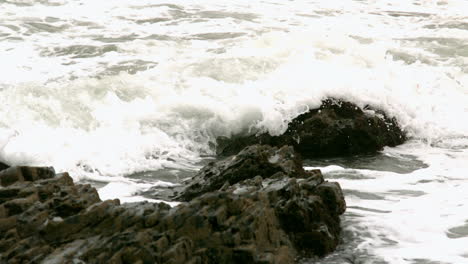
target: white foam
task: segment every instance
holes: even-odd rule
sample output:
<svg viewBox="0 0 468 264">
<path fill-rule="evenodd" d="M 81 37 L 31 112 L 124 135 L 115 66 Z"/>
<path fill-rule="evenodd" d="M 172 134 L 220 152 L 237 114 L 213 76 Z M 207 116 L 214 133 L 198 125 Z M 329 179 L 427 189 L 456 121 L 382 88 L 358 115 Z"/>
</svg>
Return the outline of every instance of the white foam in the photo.
<svg viewBox="0 0 468 264">
<path fill-rule="evenodd" d="M 326 5 L 301 1 L 294 5 L 284 6 L 293 14 L 314 13 L 317 17 L 293 16 L 288 23 L 281 23 L 276 15 L 283 16 L 288 13 L 279 13 L 273 2 L 250 5 L 248 14 L 253 18 L 242 20 L 242 15 L 228 15 L 246 13 L 245 4 L 201 2 L 197 5 L 181 2 L 175 3 L 202 17 L 198 10 L 205 5 L 207 10 L 216 9 L 220 12 L 233 9 L 231 13 L 222 13 L 221 18 L 188 24 L 197 28 L 197 32 L 186 32 L 186 22 L 170 12 L 175 9 L 165 5 L 145 7 L 150 1 L 128 6 L 115 2 L 98 3 L 85 1 L 73 3 L 65 1 L 53 8 L 33 4 L 20 15 L 15 12 L 22 7 L 10 5 L 1 12 L 18 14 L 6 22 L 21 28 L 16 34 L 24 38 L 21 46 L 5 40 L 1 42 L 11 63 L 0 62 L 0 67 L 5 74 L 1 77 L 3 103 L 0 107 L 1 118 L 0 125 L 10 134 L 15 134 L 4 145 L 1 158 L 15 164 L 52 164 L 60 170 L 70 170 L 79 178 L 91 173 L 108 176 L 119 176 L 139 171 L 181 166 L 186 167 L 198 160 L 198 155 L 213 153 L 209 145 L 216 137 L 253 129 L 266 130 L 275 135 L 284 132 L 288 122 L 297 115 L 318 106 L 323 98 L 336 97 L 353 101 L 361 106 L 368 104 L 381 108 L 397 118 L 410 135 L 430 142 L 468 134 L 468 123 L 459 121 L 459 116 L 468 112 L 466 87 L 468 79 L 460 67 L 448 65 L 425 47 L 417 49 L 436 64 L 414 63 L 409 65 L 392 59 L 390 51 L 407 49 L 398 38 L 433 36 L 434 31 L 423 27 L 424 23 L 407 23 L 389 16 L 372 14 L 399 11 L 435 13 L 439 6 L 404 4 L 396 6 L 384 1 L 370 6 L 356 3 L 331 2 Z M 73 53 L 56 56 L 40 53 L 78 44 L 71 40 L 78 35 L 83 41 L 80 45 L 100 46 L 110 44 L 99 42 L 100 38 L 126 37 L 122 30 L 130 27 L 139 39 L 112 42 L 118 49 L 95 57 L 75 58 Z M 143 38 L 152 34 L 190 38 L 191 34 L 225 32 L 235 20 L 237 30 L 251 35 L 235 39 L 217 40 L 198 40 L 172 42 Z M 158 67 L 131 75 L 124 72 L 111 76 L 101 76 L 106 68 L 132 58 L 156 62 Z M 63 28 L 59 33 L 49 32 L 34 33 L 29 37 L 23 34 L 24 23 L 46 23 Z M 156 28 L 150 23 L 135 24 L 137 19 L 149 19 L 162 17 L 180 22 Z M 459 37 L 459 32 L 440 28 L 437 37 Z M 461 5 L 460 1 L 451 1 L 441 7 L 446 12 L 457 12 L 451 5 Z M 34 15 L 45 11 L 57 19 L 45 20 Z M 288 30 L 257 34 L 269 26 Z M 441 15 L 431 18 L 435 23 L 446 17 Z M 315 10 L 341 16 L 322 15 Z M 224 52 L 209 52 L 220 47 Z"/>
<path fill-rule="evenodd" d="M 366 178 L 357 180 L 339 179 L 345 190 L 354 190 L 382 195 L 386 200 L 367 200 L 352 194 L 347 197 L 351 212 L 365 215 L 356 228 L 367 227 L 373 235 L 358 246 L 392 263 L 408 263 L 419 254 L 436 261 L 466 263 L 466 238 L 450 239 L 445 236 L 445 231 L 466 221 L 466 190 L 468 122 L 463 119 L 468 113 L 468 84 L 466 46 L 466 13 L 468 2 L 463 0 L 391 1 L 276 1 L 171 1 L 172 5 L 154 5 L 154 1 L 59 1 L 10 1 L 2 4 L 0 30 L 0 160 L 14 164 L 53 165 L 59 171 L 67 170 L 76 179 L 87 179 L 111 183 L 99 191 L 104 198 L 120 198 L 126 201 L 143 199 L 137 194 L 149 186 L 129 181 L 125 176 L 137 172 L 158 170 L 164 168 L 197 170 L 201 156 L 213 153 L 214 138 L 254 130 L 268 131 L 275 135 L 282 133 L 291 119 L 319 105 L 323 98 L 335 97 L 352 101 L 362 107 L 368 104 L 381 109 L 397 119 L 414 141 L 400 147 L 385 149 L 385 153 L 398 155 L 413 154 L 430 167 L 407 174 L 358 170 Z M 357 171 L 335 166 L 321 168 L 325 173 Z M 370 208 L 392 212 L 387 214 L 358 209 Z M 411 195 L 400 190 L 412 190 L 425 194 L 420 196 Z M 396 245 L 389 245 L 380 235 L 397 241 Z M 429 222 L 422 223 L 420 216 Z"/>
<path fill-rule="evenodd" d="M 317 169 L 321 170 L 321 172 L 325 174 L 326 173 L 337 171 L 344 170 L 346 169 L 342 167 L 337 165 L 327 165 L 329 166 L 319 167 L 315 167 L 305 166 L 304 169 L 307 170 L 313 170 Z"/>
<path fill-rule="evenodd" d="M 167 182 L 160 181 L 148 183 L 136 183 L 128 180 L 123 179 L 122 181 L 117 181 L 109 183 L 103 187 L 98 190 L 99 195 L 101 200 L 118 199 L 123 203 L 127 203 L 136 202 L 146 201 L 156 203 L 163 202 L 168 204 L 171 206 L 177 206 L 180 202 L 172 202 L 156 199 L 147 198 L 137 194 L 147 190 L 150 188 L 159 186 L 162 187 L 174 186 L 175 185 Z"/>
<path fill-rule="evenodd" d="M 358 180 L 342 179 L 338 180 L 343 189 L 380 196 L 382 199 L 369 198 L 351 193 L 346 198 L 349 213 L 357 214 L 359 220 L 354 226 L 350 226 L 348 230 L 368 230 L 363 241 L 358 247 L 391 263 L 411 263 L 415 259 L 424 259 L 446 263 L 465 263 L 467 237 L 452 238 L 448 237 L 449 229 L 465 225 L 468 218 L 463 212 L 467 210 L 468 198 L 466 188 L 468 179 L 465 173 L 468 169 L 466 162 L 468 158 L 468 151 L 455 151 L 429 147 L 423 143 L 414 141 L 400 147 L 386 150 L 390 154 L 401 153 L 414 155 L 431 166 L 408 174 L 400 174 L 389 172 L 362 170 L 354 170 L 368 178 Z M 347 173 L 354 173 L 350 169 Z M 343 168 L 337 168 L 340 172 Z M 329 173 L 337 170 L 330 170 Z"/>
</svg>

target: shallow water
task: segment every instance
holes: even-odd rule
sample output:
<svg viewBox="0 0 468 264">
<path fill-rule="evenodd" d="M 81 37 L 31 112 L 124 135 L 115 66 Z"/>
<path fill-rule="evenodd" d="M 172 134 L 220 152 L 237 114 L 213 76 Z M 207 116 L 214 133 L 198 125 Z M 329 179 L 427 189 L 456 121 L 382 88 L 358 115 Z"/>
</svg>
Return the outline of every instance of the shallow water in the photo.
<svg viewBox="0 0 468 264">
<path fill-rule="evenodd" d="M 316 162 L 308 161 L 309 164 L 319 163 L 327 178 L 339 181 L 344 190 L 348 208 L 343 218 L 344 224 L 343 243 L 335 253 L 319 262 L 307 261 L 303 263 L 416 263 L 420 264 L 445 263 L 467 263 L 466 255 L 460 253 L 464 252 L 467 235 L 465 210 L 467 196 L 465 190 L 468 179 L 458 175 L 466 169 L 467 151 L 459 152 L 453 156 L 440 149 L 433 149 L 431 153 L 421 154 L 428 149 L 419 142 L 413 141 L 394 149 L 386 149 L 382 155 L 368 157 L 369 163 L 361 158 L 359 163 L 345 159 L 335 159 L 328 165 L 322 161 Z M 387 155 L 392 157 L 392 166 L 384 166 L 389 160 Z M 405 169 L 395 168 L 394 163 L 404 165 Z M 378 168 L 372 168 L 374 164 L 383 164 Z M 439 165 L 428 161 L 436 159 Z M 412 167 L 412 171 L 408 171 L 407 167 Z"/>
<path fill-rule="evenodd" d="M 348 209 L 343 218 L 344 242 L 337 252 L 318 263 L 468 263 L 467 236 L 468 170 L 468 57 L 468 2 L 464 0 L 376 0 L 212 1 L 136 1 L 4 0 L 0 5 L 0 159 L 13 164 L 52 165 L 59 171 L 68 171 L 76 180 L 94 183 L 103 198 L 120 198 L 124 201 L 155 199 L 155 187 L 170 188 L 194 173 L 214 155 L 216 136 L 227 136 L 244 131 L 267 131 L 273 134 L 283 133 L 292 118 L 318 105 L 325 97 L 336 97 L 382 109 L 397 119 L 411 138 L 409 142 L 396 148 L 387 148 L 379 155 L 307 161 L 305 167 L 321 167 L 328 179 L 338 181 L 345 191 Z"/>
</svg>

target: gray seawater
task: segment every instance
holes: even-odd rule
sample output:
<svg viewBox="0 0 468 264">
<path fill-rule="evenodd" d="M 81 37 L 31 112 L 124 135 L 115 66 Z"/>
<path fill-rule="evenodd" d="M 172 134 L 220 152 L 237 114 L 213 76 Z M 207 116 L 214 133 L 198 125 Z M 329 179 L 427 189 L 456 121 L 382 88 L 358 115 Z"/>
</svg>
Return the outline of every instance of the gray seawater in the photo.
<svg viewBox="0 0 468 264">
<path fill-rule="evenodd" d="M 405 263 L 413 264 L 468 263 L 468 121 L 468 21 L 466 0 L 302 0 L 282 1 L 210 0 L 192 1 L 116 0 L 102 1 L 80 0 L 2 0 L 0 4 L 0 160 L 13 164 L 52 165 L 59 171 L 69 171 L 76 181 L 94 183 L 102 198 L 119 198 L 124 202 L 144 200 L 157 201 L 166 188 L 175 188 L 213 158 L 216 137 L 245 132 L 267 131 L 272 134 L 282 134 L 292 118 L 317 106 L 325 97 L 336 97 L 352 101 L 361 106 L 372 105 L 397 118 L 412 140 L 401 146 L 385 149 L 377 155 L 306 161 L 305 168 L 321 168 L 327 179 L 339 182 L 345 192 L 348 208 L 343 218 L 343 243 L 335 253 L 322 260 L 304 260 L 305 263 Z"/>
</svg>

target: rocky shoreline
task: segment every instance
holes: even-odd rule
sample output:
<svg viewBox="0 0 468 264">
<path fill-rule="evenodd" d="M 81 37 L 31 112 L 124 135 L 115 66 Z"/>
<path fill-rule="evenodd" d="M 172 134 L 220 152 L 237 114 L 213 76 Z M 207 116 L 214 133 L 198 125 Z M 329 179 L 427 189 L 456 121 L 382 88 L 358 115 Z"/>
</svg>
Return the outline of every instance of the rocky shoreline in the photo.
<svg viewBox="0 0 468 264">
<path fill-rule="evenodd" d="M 164 203 L 143 202 L 122 204 L 117 200 L 101 201 L 95 188 L 89 185 L 75 184 L 67 173 L 56 174 L 52 167 L 11 167 L 0 163 L 0 263 L 295 263 L 300 257 L 322 257 L 336 249 L 340 241 L 340 215 L 346 211 L 346 205 L 341 188 L 338 183 L 325 181 L 319 170 L 304 171 L 301 156 L 315 157 L 318 151 L 325 151 L 325 155 L 334 155 L 342 147 L 345 155 L 379 150 L 384 145 L 394 145 L 404 142 L 405 136 L 395 122 L 381 114 L 373 116 L 346 102 L 337 103 L 325 102 L 322 108 L 300 116 L 292 122 L 284 136 L 272 137 L 265 135 L 250 136 L 227 143 L 220 153 L 226 155 L 239 147 L 238 153 L 207 165 L 188 181 L 182 191 L 173 194 L 173 199 L 182 203 L 172 208 Z M 369 143 L 364 146 L 359 145 L 365 138 Z M 317 137 L 323 137 L 323 141 L 316 143 Z M 322 131 L 317 135 L 310 128 Z"/>
<path fill-rule="evenodd" d="M 339 242 L 340 226 L 339 215 L 345 211 L 344 197 L 338 184 L 325 181 L 320 171 L 304 172 L 291 147 L 279 149 L 268 146 L 257 145 L 247 148 L 242 154 L 229 158 L 236 161 L 226 169 L 225 161 L 210 165 L 205 170 L 223 170 L 217 175 L 219 179 L 244 174 L 246 164 L 264 167 L 263 176 L 250 174 L 248 178 L 227 181 L 218 189 L 218 180 L 205 181 L 202 188 L 198 188 L 200 175 L 181 195 L 187 202 L 173 208 L 164 203 L 151 203 L 145 202 L 122 204 L 117 200 L 101 201 L 95 189 L 89 185 L 75 184 L 67 173 L 55 174 L 53 168 L 41 167 L 12 167 L 0 172 L 0 229 L 0 260 L 9 263 L 222 263 L 293 263 L 298 256 L 323 256 L 334 250 Z M 261 157 L 257 155 L 267 155 L 265 164 L 256 165 L 250 161 Z"/>
</svg>

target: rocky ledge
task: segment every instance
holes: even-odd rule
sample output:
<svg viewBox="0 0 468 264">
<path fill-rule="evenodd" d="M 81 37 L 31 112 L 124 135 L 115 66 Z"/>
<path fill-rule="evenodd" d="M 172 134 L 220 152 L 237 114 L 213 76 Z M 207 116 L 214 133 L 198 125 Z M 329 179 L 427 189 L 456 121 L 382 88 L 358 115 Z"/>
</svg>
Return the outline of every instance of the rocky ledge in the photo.
<svg viewBox="0 0 468 264">
<path fill-rule="evenodd" d="M 322 256 L 334 250 L 339 242 L 340 226 L 340 216 L 345 210 L 345 203 L 340 186 L 336 183 L 324 181 L 321 171 L 304 172 L 299 156 L 288 146 L 280 148 L 256 145 L 244 150 L 238 155 L 208 165 L 197 174 L 187 188 L 178 195 L 179 199 L 186 201 L 173 208 L 164 203 L 150 203 L 146 202 L 122 204 L 117 200 L 101 201 L 95 189 L 88 185 L 74 184 L 72 179 L 67 173 L 55 174 L 53 168 L 41 167 L 11 167 L 0 172 L 0 263 L 7 263 L 293 263 L 301 256 Z"/>
<path fill-rule="evenodd" d="M 368 106 L 363 109 L 352 103 L 334 99 L 326 99 L 318 109 L 314 109 L 297 117 L 291 121 L 286 132 L 279 136 L 272 136 L 267 133 L 252 135 L 236 135 L 230 138 L 217 138 L 217 153 L 222 156 L 233 155 L 245 147 L 254 144 L 265 144 L 273 146 L 290 145 L 305 158 L 312 158 L 374 153 L 380 150 L 385 146 L 395 146 L 404 143 L 406 136 L 394 118 L 390 118 L 383 112 L 372 108 Z"/>
</svg>

